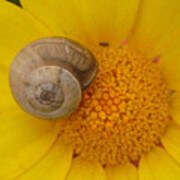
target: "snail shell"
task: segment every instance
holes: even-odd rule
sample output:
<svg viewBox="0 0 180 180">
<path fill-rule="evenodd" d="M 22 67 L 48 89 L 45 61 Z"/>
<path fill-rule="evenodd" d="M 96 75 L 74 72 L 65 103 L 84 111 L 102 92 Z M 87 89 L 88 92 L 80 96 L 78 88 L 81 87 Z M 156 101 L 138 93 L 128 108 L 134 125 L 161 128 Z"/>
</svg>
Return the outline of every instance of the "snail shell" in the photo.
<svg viewBox="0 0 180 180">
<path fill-rule="evenodd" d="M 81 100 L 81 91 L 87 88 L 93 81 L 96 75 L 98 68 L 98 64 L 93 55 L 86 49 L 80 45 L 68 39 L 60 37 L 55 37 L 51 38 L 45 38 L 34 42 L 22 49 L 16 57 L 11 65 L 10 72 L 10 85 L 12 93 L 15 99 L 20 106 L 27 112 L 35 116 L 45 119 L 52 119 L 63 118 L 68 116 L 77 109 Z"/>
</svg>

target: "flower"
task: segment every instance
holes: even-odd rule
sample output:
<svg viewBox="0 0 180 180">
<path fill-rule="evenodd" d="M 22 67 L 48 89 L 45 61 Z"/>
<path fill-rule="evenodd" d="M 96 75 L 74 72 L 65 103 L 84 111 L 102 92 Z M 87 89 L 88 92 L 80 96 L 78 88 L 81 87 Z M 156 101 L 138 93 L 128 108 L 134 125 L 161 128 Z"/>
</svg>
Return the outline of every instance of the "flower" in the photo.
<svg viewBox="0 0 180 180">
<path fill-rule="evenodd" d="M 179 59 L 180 55 L 180 29 L 179 18 L 180 3 L 176 0 L 167 1 L 159 0 L 122 0 L 118 1 L 102 0 L 80 0 L 76 1 L 68 0 L 21 0 L 23 9 L 3 0 L 0 3 L 0 37 L 1 41 L 0 50 L 0 118 L 1 122 L 0 131 L 1 135 L 0 140 L 0 179 L 45 179 L 92 180 L 117 179 L 164 180 L 169 179 L 176 180 L 180 179 L 180 108 L 180 75 L 179 71 L 180 63 Z M 83 95 L 83 100 L 79 109 L 64 121 L 54 122 L 42 120 L 31 116 L 21 110 L 14 101 L 10 92 L 8 79 L 9 67 L 16 54 L 29 43 L 38 39 L 53 36 L 63 36 L 78 42 L 87 47 L 94 53 L 100 65 L 100 71 L 94 83 Z M 90 154 L 94 158 L 89 158 Z"/>
</svg>

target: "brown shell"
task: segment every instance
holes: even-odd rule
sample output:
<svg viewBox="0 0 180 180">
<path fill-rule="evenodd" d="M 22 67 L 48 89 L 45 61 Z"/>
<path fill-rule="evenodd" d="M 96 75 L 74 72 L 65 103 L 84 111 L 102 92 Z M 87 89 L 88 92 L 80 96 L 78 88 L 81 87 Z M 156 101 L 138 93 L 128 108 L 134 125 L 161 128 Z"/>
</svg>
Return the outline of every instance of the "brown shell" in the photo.
<svg viewBox="0 0 180 180">
<path fill-rule="evenodd" d="M 89 51 L 78 44 L 67 39 L 58 37 L 53 38 L 48 38 L 42 39 L 32 43 L 24 48 L 15 58 L 11 66 L 10 73 L 10 84 L 12 91 L 14 97 L 18 104 L 26 111 L 35 116 L 46 119 L 53 119 L 62 118 L 66 117 L 76 110 L 81 100 L 81 89 L 87 88 L 91 83 L 95 77 L 98 69 L 98 64 L 93 56 Z"/>
</svg>

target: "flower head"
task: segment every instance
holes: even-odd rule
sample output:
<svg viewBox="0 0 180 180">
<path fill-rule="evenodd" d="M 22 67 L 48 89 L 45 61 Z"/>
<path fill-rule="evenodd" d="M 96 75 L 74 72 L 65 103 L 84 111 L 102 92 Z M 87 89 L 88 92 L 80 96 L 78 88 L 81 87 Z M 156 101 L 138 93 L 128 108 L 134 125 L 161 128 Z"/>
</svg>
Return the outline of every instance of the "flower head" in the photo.
<svg viewBox="0 0 180 180">
<path fill-rule="evenodd" d="M 179 107 L 180 101 L 180 69 L 179 53 L 180 43 L 179 32 L 180 34 L 179 16 L 180 4 L 175 0 L 170 1 L 156 0 L 132 0 L 128 1 L 124 0 L 117 1 L 103 0 L 78 0 L 78 2 L 71 0 L 30 0 L 21 0 L 22 8 L 2 0 L 0 4 L 0 37 L 1 41 L 0 50 L 0 118 L 1 122 L 0 131 L 1 135 L 0 142 L 0 159 L 2 167 L 0 169 L 0 179 L 43 179 L 94 180 L 117 179 L 150 180 L 155 179 L 162 180 L 169 179 L 180 180 L 180 154 L 180 111 Z M 8 77 L 10 65 L 17 54 L 25 47 L 31 43 L 43 38 L 51 38 L 55 36 L 67 38 L 89 49 L 99 64 L 99 70 L 94 81 L 87 89 L 82 92 L 82 100 L 76 111 L 66 118 L 55 121 L 46 121 L 23 112 L 15 102 L 10 92 Z"/>
</svg>

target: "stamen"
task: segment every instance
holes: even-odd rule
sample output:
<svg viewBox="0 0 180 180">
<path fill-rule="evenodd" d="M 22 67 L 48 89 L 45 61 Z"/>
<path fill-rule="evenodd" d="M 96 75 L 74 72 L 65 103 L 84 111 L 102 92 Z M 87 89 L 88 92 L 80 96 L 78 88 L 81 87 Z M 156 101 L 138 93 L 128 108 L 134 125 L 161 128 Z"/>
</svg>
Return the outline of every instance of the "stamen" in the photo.
<svg viewBox="0 0 180 180">
<path fill-rule="evenodd" d="M 155 57 L 153 61 L 156 63 L 158 63 L 160 59 L 160 56 L 156 56 L 158 57 Z"/>
<path fill-rule="evenodd" d="M 123 45 L 127 44 L 128 40 L 129 39 L 127 39 L 123 41 Z"/>
<path fill-rule="evenodd" d="M 78 110 L 69 117 L 64 123 L 62 127 L 62 137 L 66 143 L 73 145 L 74 153 L 87 159 L 97 160 L 103 165 L 122 164 L 128 162 L 137 162 L 142 155 L 148 152 L 154 147 L 160 143 L 160 139 L 162 136 L 170 119 L 169 106 L 169 93 L 164 79 L 159 69 L 154 63 L 137 52 L 127 48 L 120 48 L 114 49 L 110 47 L 105 48 L 100 46 L 94 49 L 93 53 L 94 53 L 99 62 L 99 72 L 93 84 L 84 92 L 81 104 Z"/>
<path fill-rule="evenodd" d="M 169 90 L 169 94 L 172 95 L 175 93 L 175 90 Z"/>
</svg>

